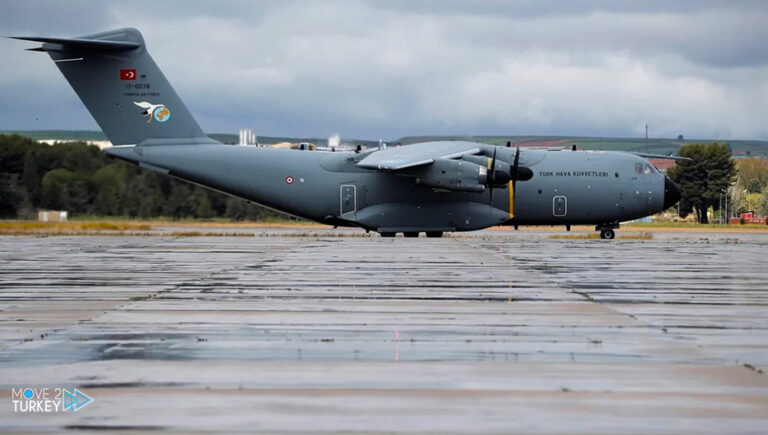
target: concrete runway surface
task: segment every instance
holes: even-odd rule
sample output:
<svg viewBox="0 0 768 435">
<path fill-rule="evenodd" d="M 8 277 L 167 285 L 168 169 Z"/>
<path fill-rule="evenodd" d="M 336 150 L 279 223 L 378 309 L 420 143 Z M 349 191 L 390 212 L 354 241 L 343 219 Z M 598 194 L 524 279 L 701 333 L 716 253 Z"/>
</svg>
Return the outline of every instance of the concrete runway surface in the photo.
<svg viewBox="0 0 768 435">
<path fill-rule="evenodd" d="M 256 230 L 258 237 L 0 237 L 0 421 L 1 431 L 124 430 L 315 432 L 350 431 L 592 433 L 765 433 L 768 423 L 768 327 L 768 239 L 765 235 L 664 233 L 649 240 L 552 240 L 547 233 L 486 231 L 440 239 L 359 237 L 363 232 L 325 231 Z M 76 412 L 14 413 L 10 389 L 26 387 L 76 387 L 95 400 Z"/>
</svg>

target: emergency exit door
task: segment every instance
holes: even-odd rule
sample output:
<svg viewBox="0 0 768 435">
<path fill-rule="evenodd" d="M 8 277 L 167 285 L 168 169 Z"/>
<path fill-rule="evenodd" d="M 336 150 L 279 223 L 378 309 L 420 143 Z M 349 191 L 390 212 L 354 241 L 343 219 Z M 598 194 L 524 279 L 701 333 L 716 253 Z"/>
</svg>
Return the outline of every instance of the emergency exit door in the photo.
<svg viewBox="0 0 768 435">
<path fill-rule="evenodd" d="M 340 215 L 344 215 L 356 211 L 356 185 L 341 185 L 340 190 Z"/>
<path fill-rule="evenodd" d="M 553 199 L 553 216 L 565 216 L 567 213 L 567 200 L 565 196 L 555 196 Z"/>
</svg>

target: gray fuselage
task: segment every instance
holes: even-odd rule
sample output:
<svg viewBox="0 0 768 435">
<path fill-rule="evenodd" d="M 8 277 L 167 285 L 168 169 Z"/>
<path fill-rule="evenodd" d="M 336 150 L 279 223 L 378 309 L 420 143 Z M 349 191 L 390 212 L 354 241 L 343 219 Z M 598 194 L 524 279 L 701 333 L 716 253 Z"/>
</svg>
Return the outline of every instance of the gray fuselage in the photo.
<svg viewBox="0 0 768 435">
<path fill-rule="evenodd" d="M 438 189 L 418 184 L 414 178 L 402 174 L 362 168 L 356 164 L 366 153 L 303 151 L 211 144 L 112 147 L 107 153 L 178 178 L 233 195 L 296 216 L 323 223 L 353 226 L 381 232 L 416 231 L 469 231 L 496 225 L 536 225 L 607 224 L 636 219 L 665 209 L 665 177 L 644 159 L 633 154 L 617 152 L 520 150 L 520 163 L 533 171 L 533 179 L 517 182 L 513 192 L 512 185 L 494 188 L 492 207 L 490 189 L 480 192 L 464 192 Z M 514 153 L 512 148 L 498 147 L 498 160 L 511 163 Z"/>
</svg>

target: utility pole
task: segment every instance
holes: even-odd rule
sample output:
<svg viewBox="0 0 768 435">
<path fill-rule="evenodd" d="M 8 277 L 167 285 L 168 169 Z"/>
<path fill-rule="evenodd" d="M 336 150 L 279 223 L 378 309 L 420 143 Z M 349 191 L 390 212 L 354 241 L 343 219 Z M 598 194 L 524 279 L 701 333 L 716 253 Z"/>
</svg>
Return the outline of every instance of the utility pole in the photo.
<svg viewBox="0 0 768 435">
<path fill-rule="evenodd" d="M 645 152 L 648 153 L 648 125 L 646 122 L 645 127 Z"/>
</svg>

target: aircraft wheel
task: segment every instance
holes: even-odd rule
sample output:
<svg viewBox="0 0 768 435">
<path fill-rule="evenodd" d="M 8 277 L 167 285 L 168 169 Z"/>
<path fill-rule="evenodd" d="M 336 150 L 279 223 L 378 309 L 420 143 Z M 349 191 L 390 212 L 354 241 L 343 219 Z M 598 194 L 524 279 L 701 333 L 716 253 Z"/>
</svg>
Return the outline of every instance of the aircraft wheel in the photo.
<svg viewBox="0 0 768 435">
<path fill-rule="evenodd" d="M 380 233 L 381 237 L 395 237 L 396 233 L 392 232 L 382 232 Z"/>
<path fill-rule="evenodd" d="M 427 230 L 426 235 L 428 238 L 439 238 L 443 236 L 443 232 L 441 231 L 428 231 Z"/>
<path fill-rule="evenodd" d="M 601 240 L 602 239 L 614 239 L 615 237 L 615 233 L 612 229 L 608 229 L 606 230 L 602 230 L 600 233 Z"/>
<path fill-rule="evenodd" d="M 404 232 L 403 235 L 408 238 L 416 238 L 419 236 L 419 232 Z"/>
</svg>

